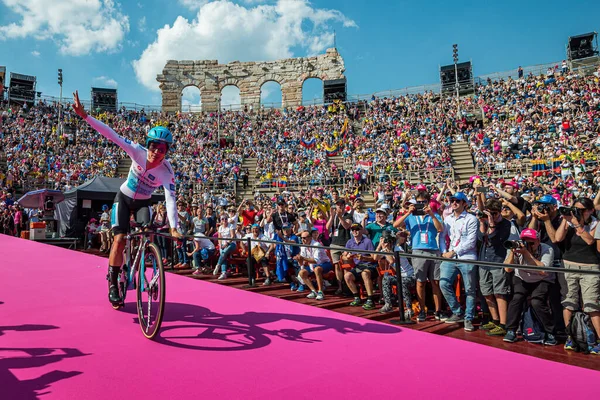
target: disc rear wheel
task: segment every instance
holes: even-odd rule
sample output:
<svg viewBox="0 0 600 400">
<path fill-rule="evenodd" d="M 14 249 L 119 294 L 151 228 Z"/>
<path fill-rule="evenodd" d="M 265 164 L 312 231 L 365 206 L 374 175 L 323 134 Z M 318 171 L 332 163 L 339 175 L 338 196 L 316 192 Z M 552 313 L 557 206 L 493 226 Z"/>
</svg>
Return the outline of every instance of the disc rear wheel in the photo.
<svg viewBox="0 0 600 400">
<path fill-rule="evenodd" d="M 164 309 L 166 288 L 165 285 L 165 275 L 160 252 L 156 244 L 152 243 L 147 246 L 144 257 L 144 264 L 140 262 L 137 274 L 136 290 L 138 318 L 142 332 L 146 338 L 153 339 L 159 332 L 162 321 Z"/>
</svg>

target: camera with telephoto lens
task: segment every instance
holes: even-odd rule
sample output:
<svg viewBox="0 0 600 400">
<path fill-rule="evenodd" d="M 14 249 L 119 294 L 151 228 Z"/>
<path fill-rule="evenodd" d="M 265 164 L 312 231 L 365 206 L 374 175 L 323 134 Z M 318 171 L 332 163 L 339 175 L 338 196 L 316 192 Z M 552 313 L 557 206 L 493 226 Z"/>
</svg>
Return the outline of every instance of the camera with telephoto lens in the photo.
<svg viewBox="0 0 600 400">
<path fill-rule="evenodd" d="M 382 237 L 381 239 L 384 243 L 392 245 L 396 242 L 396 238 L 394 232 L 393 232 L 389 230 L 386 230 L 382 232 Z"/>
<path fill-rule="evenodd" d="M 548 204 L 541 203 L 537 203 L 536 206 L 538 212 L 543 214 L 547 214 L 549 212 L 549 208 Z"/>
<path fill-rule="evenodd" d="M 581 216 L 579 209 L 575 207 L 559 207 L 558 211 L 560 215 L 566 216 L 570 216 L 572 214 L 575 218 L 579 220 Z"/>
<path fill-rule="evenodd" d="M 526 244 L 524 241 L 520 240 L 509 240 L 504 242 L 504 248 L 510 250 L 525 248 Z"/>
</svg>

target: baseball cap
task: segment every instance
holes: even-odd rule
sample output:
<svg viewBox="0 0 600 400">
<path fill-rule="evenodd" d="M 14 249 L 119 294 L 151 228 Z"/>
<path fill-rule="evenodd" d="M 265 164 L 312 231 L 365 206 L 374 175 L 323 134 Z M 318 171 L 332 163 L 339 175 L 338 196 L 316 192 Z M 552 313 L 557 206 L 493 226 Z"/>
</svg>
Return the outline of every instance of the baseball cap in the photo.
<svg viewBox="0 0 600 400">
<path fill-rule="evenodd" d="M 418 202 L 414 199 L 411 199 L 406 202 L 409 204 L 416 205 L 417 203 Z"/>
<path fill-rule="evenodd" d="M 388 212 L 387 209 L 386 209 L 382 207 L 378 208 L 376 211 L 376 213 L 379 212 L 381 212 L 387 215 Z"/>
<path fill-rule="evenodd" d="M 357 223 L 353 223 L 350 228 L 350 230 L 362 230 L 362 225 Z"/>
<path fill-rule="evenodd" d="M 546 204 L 553 205 L 557 205 L 557 200 L 551 195 L 544 195 L 538 200 L 533 203 Z"/>
<path fill-rule="evenodd" d="M 297 214 L 300 216 L 306 216 L 306 212 L 305 211 L 301 211 Z"/>
<path fill-rule="evenodd" d="M 261 227 L 257 224 L 253 224 L 252 223 L 251 228 L 259 228 Z"/>
<path fill-rule="evenodd" d="M 291 225 L 288 223 L 284 224 L 283 223 L 282 229 L 291 229 Z"/>
<path fill-rule="evenodd" d="M 286 205 L 286 203 L 284 199 L 280 199 L 277 201 L 277 205 Z"/>
<path fill-rule="evenodd" d="M 102 210 L 107 210 L 109 208 L 107 204 L 105 204 L 102 206 Z"/>
<path fill-rule="evenodd" d="M 451 199 L 455 199 L 466 202 L 466 203 L 470 203 L 468 197 L 462 192 L 456 192 L 451 198 Z"/>
<path fill-rule="evenodd" d="M 334 203 L 339 204 L 345 204 L 345 200 L 344 198 L 340 198 Z"/>
<path fill-rule="evenodd" d="M 526 239 L 539 240 L 539 235 L 537 231 L 528 227 L 521 232 L 520 237 L 522 239 Z"/>
<path fill-rule="evenodd" d="M 427 191 L 427 187 L 423 184 L 419 184 L 416 186 L 416 190 L 419 191 Z"/>
<path fill-rule="evenodd" d="M 506 181 L 508 182 L 504 182 L 504 186 L 511 186 L 515 188 L 517 191 L 519 188 L 519 186 L 517 182 L 511 181 Z"/>
</svg>

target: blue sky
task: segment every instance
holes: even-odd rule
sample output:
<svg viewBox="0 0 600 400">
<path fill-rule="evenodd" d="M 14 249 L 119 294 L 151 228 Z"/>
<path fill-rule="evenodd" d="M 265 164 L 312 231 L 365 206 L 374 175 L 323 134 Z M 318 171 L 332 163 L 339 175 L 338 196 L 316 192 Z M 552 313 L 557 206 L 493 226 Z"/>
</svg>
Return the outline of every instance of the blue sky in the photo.
<svg viewBox="0 0 600 400">
<path fill-rule="evenodd" d="M 83 99 L 88 99 L 91 86 L 118 86 L 120 101 L 158 105 L 161 101 L 154 77 L 168 58 L 187 59 L 217 59 L 221 62 L 273 59 L 319 53 L 331 45 L 333 29 L 337 32 L 337 48 L 345 60 L 349 94 L 368 94 L 373 92 L 435 83 L 439 81 L 438 66 L 452 62 L 452 43 L 458 43 L 460 61 L 472 59 L 475 76 L 518 67 L 556 61 L 565 58 L 565 45 L 569 36 L 600 30 L 600 1 L 510 1 L 496 2 L 464 1 L 460 2 L 368 1 L 243 0 L 230 2 L 199 0 L 157 0 L 117 2 L 113 0 L 0 0 L 0 65 L 6 65 L 7 71 L 35 75 L 38 79 L 38 90 L 47 95 L 57 95 L 56 70 L 61 67 L 64 72 L 64 93 L 68 95 L 78 88 Z M 304 99 L 321 97 L 321 81 L 305 82 Z M 277 84 L 263 86 L 266 102 L 280 102 L 281 95 Z M 224 92 L 224 103 L 236 101 L 235 95 Z M 198 101 L 198 96 L 186 94 L 186 101 L 193 104 Z"/>
</svg>

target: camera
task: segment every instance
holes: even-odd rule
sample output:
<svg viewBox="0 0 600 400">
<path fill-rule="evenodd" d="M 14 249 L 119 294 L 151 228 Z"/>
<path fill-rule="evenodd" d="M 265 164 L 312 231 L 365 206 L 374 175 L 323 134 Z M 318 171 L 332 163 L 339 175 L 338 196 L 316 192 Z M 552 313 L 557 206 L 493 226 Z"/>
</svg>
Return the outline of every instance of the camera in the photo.
<svg viewBox="0 0 600 400">
<path fill-rule="evenodd" d="M 476 193 L 482 193 L 487 194 L 489 191 L 489 187 L 488 187 L 481 186 L 476 188 Z"/>
<path fill-rule="evenodd" d="M 509 250 L 525 248 L 526 244 L 524 241 L 520 240 L 508 240 L 503 243 L 504 248 Z"/>
<path fill-rule="evenodd" d="M 549 210 L 548 204 L 539 203 L 536 205 L 538 212 L 539 212 L 543 214 L 547 214 Z"/>
<path fill-rule="evenodd" d="M 575 207 L 559 207 L 558 211 L 560 215 L 566 216 L 570 216 L 572 214 L 576 219 L 580 219 L 581 217 L 580 210 Z"/>
<path fill-rule="evenodd" d="M 486 214 L 483 212 L 479 210 L 478 210 L 476 214 L 477 218 L 483 219 L 487 219 L 488 218 L 487 214 Z"/>
<path fill-rule="evenodd" d="M 418 203 L 413 206 L 415 206 L 415 210 L 413 213 L 413 215 L 417 216 L 421 216 L 425 215 L 424 211 L 423 210 L 425 206 L 425 203 L 419 202 Z"/>
<path fill-rule="evenodd" d="M 381 240 L 385 243 L 388 244 L 393 245 L 396 241 L 395 235 L 392 231 L 388 230 L 384 230 L 386 231 L 383 231 Z"/>
</svg>

